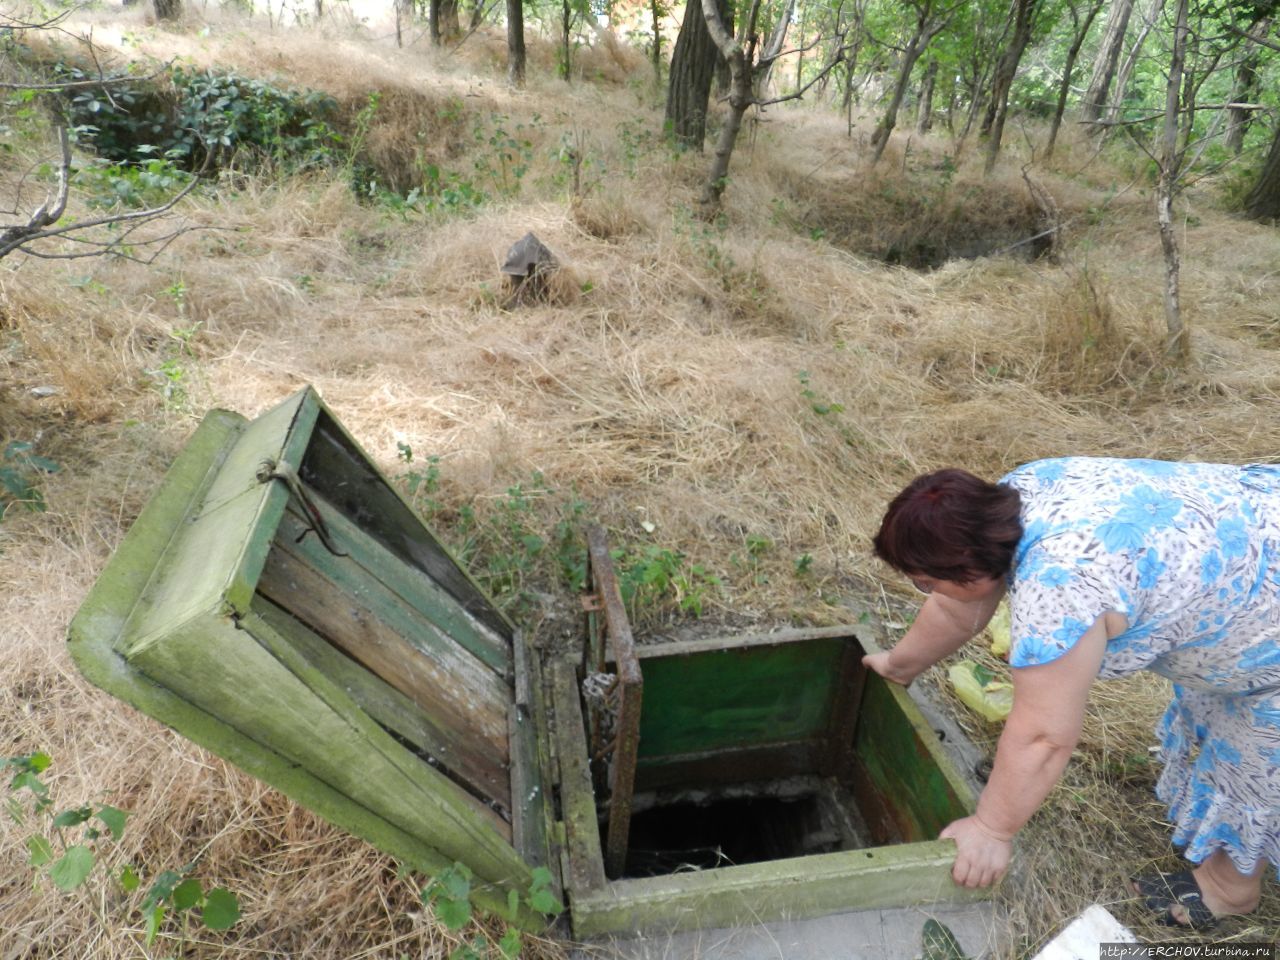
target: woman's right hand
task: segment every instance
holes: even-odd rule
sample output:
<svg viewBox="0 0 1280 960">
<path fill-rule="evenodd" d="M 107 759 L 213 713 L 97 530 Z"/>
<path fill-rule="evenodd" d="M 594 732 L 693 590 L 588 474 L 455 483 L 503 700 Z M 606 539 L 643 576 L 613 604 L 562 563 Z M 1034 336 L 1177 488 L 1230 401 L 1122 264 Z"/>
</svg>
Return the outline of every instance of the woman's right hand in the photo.
<svg viewBox="0 0 1280 960">
<path fill-rule="evenodd" d="M 865 655 L 862 659 L 863 665 L 872 670 L 885 679 L 903 686 L 908 686 L 915 678 L 917 674 L 897 666 L 892 660 L 892 650 Z"/>
</svg>

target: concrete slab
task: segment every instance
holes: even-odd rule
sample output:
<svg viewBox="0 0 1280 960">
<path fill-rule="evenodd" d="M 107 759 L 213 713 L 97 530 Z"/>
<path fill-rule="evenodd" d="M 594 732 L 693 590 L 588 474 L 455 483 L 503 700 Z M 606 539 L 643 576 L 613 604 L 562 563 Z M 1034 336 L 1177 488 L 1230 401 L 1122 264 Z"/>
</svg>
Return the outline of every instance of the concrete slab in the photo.
<svg viewBox="0 0 1280 960">
<path fill-rule="evenodd" d="M 851 912 L 807 920 L 771 922 L 744 927 L 649 935 L 627 940 L 617 939 L 581 945 L 570 954 L 572 960 L 836 960 L 916 960 L 922 953 L 922 930 L 925 919 L 934 918 L 952 930 L 967 956 L 977 960 L 998 954 L 1004 927 L 992 903 L 962 905 L 932 905 L 898 909 Z"/>
</svg>

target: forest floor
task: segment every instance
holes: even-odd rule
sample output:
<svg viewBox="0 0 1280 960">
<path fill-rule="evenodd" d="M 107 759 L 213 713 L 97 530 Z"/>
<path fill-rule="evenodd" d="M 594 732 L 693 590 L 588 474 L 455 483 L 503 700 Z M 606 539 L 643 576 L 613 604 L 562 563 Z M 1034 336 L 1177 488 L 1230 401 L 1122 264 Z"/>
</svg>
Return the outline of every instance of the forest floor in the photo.
<svg viewBox="0 0 1280 960">
<path fill-rule="evenodd" d="M 158 30 L 135 11 L 96 15 L 95 40 L 121 50 L 325 90 L 352 119 L 366 107 L 363 149 L 383 183 L 435 166 L 437 187 L 427 207 L 352 192 L 350 166 L 295 175 L 259 168 L 228 172 L 182 205 L 195 224 L 150 266 L 122 260 L 33 261 L 16 254 L 0 264 L 0 443 L 25 442 L 62 469 L 33 475 L 48 510 L 9 505 L 0 524 L 0 756 L 46 750 L 58 805 L 107 802 L 133 813 L 113 861 L 158 870 L 199 859 L 198 875 L 237 893 L 244 918 L 229 934 L 198 933 L 179 945 L 172 924 L 148 955 L 139 914 L 107 891 L 63 896 L 27 868 L 29 825 L 0 819 L 0 958 L 152 956 L 382 958 L 446 955 L 462 941 L 437 924 L 390 859 L 86 683 L 65 653 L 67 623 L 201 414 L 217 406 L 252 417 L 310 383 L 344 424 L 534 638 L 572 630 L 572 592 L 560 572 L 575 550 L 563 530 L 601 521 L 632 570 L 652 561 L 672 574 L 636 608 L 637 631 L 650 643 L 697 622 L 734 626 L 872 622 L 892 640 L 911 617 L 910 587 L 872 560 L 868 540 L 889 497 L 916 473 L 953 464 L 992 478 L 1027 460 L 1067 454 L 1274 462 L 1280 453 L 1280 233 L 1227 212 L 1233 173 L 1198 183 L 1179 203 L 1183 310 L 1191 331 L 1192 361 L 1181 368 L 1164 360 L 1163 267 L 1144 158 L 1119 142 L 1098 150 L 1069 130 L 1051 163 L 1038 160 L 1039 126 L 1014 127 L 999 167 L 984 179 L 976 144 L 902 130 L 874 168 L 866 145 L 873 118 L 857 117 L 851 132 L 829 104 L 776 107 L 750 121 L 734 157 L 722 217 L 708 224 L 694 210 L 709 156 L 671 150 L 662 137 L 662 102 L 640 53 L 606 41 L 579 51 L 573 83 L 553 79 L 554 49 L 533 42 L 527 90 L 511 91 L 502 80 L 503 37 L 479 32 L 455 55 L 394 43 L 353 26 L 283 29 L 209 9 L 175 30 Z M 1103 903 L 1148 940 L 1181 936 L 1146 922 L 1125 889 L 1129 873 L 1179 863 L 1153 789 L 1152 731 L 1169 693 L 1159 678 L 1142 676 L 1095 686 L 1083 738 L 1062 782 L 1020 838 L 1014 868 L 996 894 L 1010 919 L 1011 956 L 1026 955 L 1090 903 Z M 510 245 L 532 230 L 562 263 L 546 301 L 506 307 L 500 267 Z M 1219 938 L 1264 939 L 1280 930 L 1280 888 L 1269 880 L 1262 909 L 1220 927 Z M 1049 254 L 1032 260 L 1027 240 L 1048 222 L 1028 183 L 1053 197 L 1058 234 Z M 31 140 L 0 156 L 0 182 L 11 186 L 47 148 Z M 999 731 L 951 700 L 957 722 L 987 747 Z M 526 956 L 563 957 L 564 944 L 530 939 Z M 948 697 L 941 666 L 921 681 Z"/>
</svg>

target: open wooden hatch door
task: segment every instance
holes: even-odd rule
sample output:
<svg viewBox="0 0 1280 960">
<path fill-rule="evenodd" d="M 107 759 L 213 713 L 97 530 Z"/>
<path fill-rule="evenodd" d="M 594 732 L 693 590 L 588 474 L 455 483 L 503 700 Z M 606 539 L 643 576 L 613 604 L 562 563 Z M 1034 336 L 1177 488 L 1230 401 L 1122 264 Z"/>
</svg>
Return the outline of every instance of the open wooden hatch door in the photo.
<svg viewBox="0 0 1280 960">
<path fill-rule="evenodd" d="M 89 680 L 420 871 L 435 873 L 459 861 L 474 871 L 480 905 L 505 910 L 508 890 L 529 891 L 534 866 L 558 866 L 550 856 L 545 714 L 539 701 L 540 683 L 523 639 L 423 524 L 309 387 L 252 422 L 223 410 L 206 416 L 100 577 L 70 627 L 71 654 Z M 544 921 L 528 911 L 516 921 L 530 928 Z"/>
</svg>

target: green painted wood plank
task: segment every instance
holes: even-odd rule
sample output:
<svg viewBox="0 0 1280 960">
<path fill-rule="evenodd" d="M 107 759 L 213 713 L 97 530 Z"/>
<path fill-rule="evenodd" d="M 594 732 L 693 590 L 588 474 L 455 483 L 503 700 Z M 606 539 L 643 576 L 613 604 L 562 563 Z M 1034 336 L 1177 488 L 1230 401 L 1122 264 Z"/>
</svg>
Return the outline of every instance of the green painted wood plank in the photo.
<svg viewBox="0 0 1280 960">
<path fill-rule="evenodd" d="M 558 660 L 551 665 L 551 682 L 557 744 L 556 753 L 559 765 L 560 798 L 569 868 L 564 881 L 571 900 L 603 887 L 606 883 L 599 826 L 593 789 L 587 761 L 588 751 L 576 673 L 572 661 Z"/>
<path fill-rule="evenodd" d="M 498 676 L 399 601 L 348 558 L 331 555 L 313 536 L 300 544 L 293 541 L 300 527 L 289 514 L 282 520 L 275 550 L 270 555 L 259 583 L 260 592 L 433 714 L 460 754 L 468 743 L 475 743 L 490 768 L 505 769 L 509 758 L 507 715 L 513 695 Z M 494 779 L 494 770 L 482 768 L 467 779 Z M 501 802 L 509 807 L 509 782 Z"/>
<path fill-rule="evenodd" d="M 311 668 L 300 655 L 291 658 L 289 646 L 252 612 L 238 623 L 211 611 L 179 626 L 162 642 L 149 644 L 130 657 L 130 664 L 157 682 L 307 770 L 360 805 L 374 810 L 396 828 L 425 840 L 450 859 L 467 863 L 479 878 L 496 883 L 527 884 L 530 871 L 495 826 L 471 808 L 451 803 L 442 777 L 370 723 L 362 724 L 336 686 Z M 272 645 L 271 653 L 255 637 Z"/>
<path fill-rule="evenodd" d="M 451 778 L 464 780 L 473 791 L 487 797 L 503 797 L 509 794 L 508 777 L 501 765 L 494 768 L 493 779 L 471 784 L 459 771 L 474 771 L 486 768 L 485 758 L 477 755 L 480 746 L 469 741 L 460 743 L 427 712 L 423 710 L 412 700 L 357 662 L 344 654 L 286 611 L 259 594 L 252 607 L 274 630 L 282 635 L 314 666 L 348 693 L 355 702 L 380 725 L 392 731 L 435 760 Z"/>
<path fill-rule="evenodd" d="M 955 858 L 955 843 L 948 840 L 818 855 L 642 879 L 613 881 L 604 888 L 570 896 L 574 934 L 580 938 L 606 934 L 715 928 L 785 919 L 802 919 L 841 911 L 940 902 L 969 902 L 990 898 L 991 890 L 969 890 L 954 883 L 949 875 Z"/>
<path fill-rule="evenodd" d="M 679 656 L 647 656 L 641 661 L 645 682 L 645 706 L 641 718 L 639 753 L 642 762 L 665 756 L 755 747 L 767 744 L 822 738 L 827 731 L 838 691 L 839 670 L 844 644 L 839 638 L 816 638 L 799 642 L 706 650 Z"/>
<path fill-rule="evenodd" d="M 304 480 L 407 563 L 415 565 L 446 589 L 465 610 L 508 642 L 515 626 L 500 611 L 448 549 L 422 522 L 398 490 L 371 466 L 373 462 L 336 419 L 326 413 L 320 419 L 301 471 Z"/>
<path fill-rule="evenodd" d="M 313 393 L 305 390 L 243 428 L 226 454 L 196 509 L 186 517 L 180 534 L 168 543 L 118 640 L 125 655 L 163 634 L 169 625 L 215 606 L 243 612 L 247 610 L 253 594 L 259 562 L 287 500 L 286 488 L 278 482 L 263 484 L 256 477 L 263 459 L 280 461 L 297 454 L 300 433 L 292 430 L 317 406 Z"/>
<path fill-rule="evenodd" d="M 511 781 L 514 844 L 526 862 L 534 866 L 549 866 L 553 861 L 549 843 L 551 820 L 549 797 L 552 782 L 546 749 L 548 735 L 546 706 L 541 695 L 541 678 L 537 660 L 532 656 L 523 634 L 518 631 L 513 638 L 515 657 L 516 696 L 510 712 Z"/>
<path fill-rule="evenodd" d="M 320 511 L 334 539 L 353 560 L 429 621 L 442 633 L 450 637 L 500 675 L 507 678 L 512 676 L 511 636 L 501 636 L 468 612 L 445 588 L 417 566 L 406 562 L 357 525 L 318 492 L 308 488 L 314 494 L 313 503 Z M 414 516 L 413 522 L 421 524 Z"/>
</svg>

